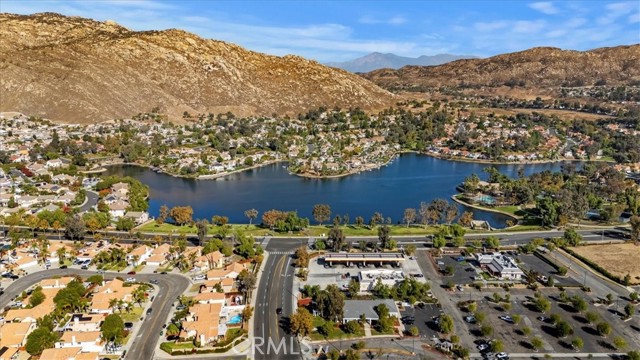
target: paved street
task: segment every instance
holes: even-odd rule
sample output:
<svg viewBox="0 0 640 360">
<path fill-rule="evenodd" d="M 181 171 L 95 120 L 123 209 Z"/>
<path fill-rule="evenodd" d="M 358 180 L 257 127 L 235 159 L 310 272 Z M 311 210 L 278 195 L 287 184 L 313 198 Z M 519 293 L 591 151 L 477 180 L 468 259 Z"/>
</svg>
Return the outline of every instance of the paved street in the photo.
<svg viewBox="0 0 640 360">
<path fill-rule="evenodd" d="M 301 359 L 299 347 L 296 339 L 286 333 L 287 326 L 286 322 L 293 311 L 294 294 L 293 283 L 295 272 L 292 255 L 287 254 L 294 251 L 297 247 L 306 245 L 306 239 L 271 239 L 266 247 L 269 254 L 266 261 L 256 294 L 256 307 L 254 315 L 255 355 L 255 359 Z M 276 313 L 277 308 L 282 308 L 282 316 Z"/>
<path fill-rule="evenodd" d="M 153 316 L 144 319 L 136 338 L 131 339 L 131 345 L 126 355 L 126 359 L 134 360 L 143 359 L 153 359 L 157 341 L 164 322 L 171 311 L 173 302 L 187 289 L 190 283 L 188 279 L 181 275 L 169 274 L 162 275 L 154 274 L 139 274 L 135 277 L 140 281 L 145 282 L 157 278 L 159 290 L 151 306 L 153 310 Z M 5 289 L 5 293 L 0 296 L 0 308 L 4 307 L 16 296 L 29 287 L 44 279 L 59 276 L 80 275 L 84 277 L 96 274 L 99 272 L 73 269 L 53 269 L 45 271 L 41 271 L 27 275 L 17 280 Z M 124 274 L 109 272 L 104 274 L 105 278 L 110 279 Z"/>
</svg>

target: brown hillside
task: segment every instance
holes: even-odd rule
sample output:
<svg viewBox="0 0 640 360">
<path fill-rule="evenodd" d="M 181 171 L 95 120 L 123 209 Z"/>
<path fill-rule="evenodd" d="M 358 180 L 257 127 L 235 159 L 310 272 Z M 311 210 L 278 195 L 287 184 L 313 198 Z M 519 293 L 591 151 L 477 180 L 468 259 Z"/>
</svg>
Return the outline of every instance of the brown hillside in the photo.
<svg viewBox="0 0 640 360">
<path fill-rule="evenodd" d="M 406 66 L 398 70 L 386 69 L 377 70 L 363 75 L 384 88 L 398 90 L 406 90 L 447 86 L 499 86 L 506 85 L 533 88 L 544 88 L 566 86 L 585 86 L 604 81 L 608 85 L 631 84 L 640 82 L 640 44 L 629 46 L 621 46 L 609 48 L 602 48 L 584 52 L 563 50 L 556 48 L 543 47 L 481 59 L 460 60 L 437 66 Z"/>
<path fill-rule="evenodd" d="M 276 57 L 250 51 L 229 43 L 203 39 L 193 34 L 177 30 L 134 32 L 112 22 L 99 22 L 88 19 L 45 13 L 26 16 L 0 13 L 0 111 L 16 111 L 69 122 L 101 121 L 147 111 L 157 106 L 174 118 L 181 118 L 183 112 L 197 113 L 230 111 L 242 115 L 302 112 L 322 105 L 346 107 L 377 108 L 393 103 L 394 96 L 359 76 L 295 56 Z"/>
</svg>

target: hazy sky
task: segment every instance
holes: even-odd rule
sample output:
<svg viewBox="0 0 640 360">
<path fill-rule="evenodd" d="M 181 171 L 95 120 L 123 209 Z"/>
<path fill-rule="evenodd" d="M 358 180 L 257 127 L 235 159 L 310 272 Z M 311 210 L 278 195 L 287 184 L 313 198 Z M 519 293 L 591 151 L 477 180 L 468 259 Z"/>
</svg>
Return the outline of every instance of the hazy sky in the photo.
<svg viewBox="0 0 640 360">
<path fill-rule="evenodd" d="M 430 55 L 446 53 L 486 56 L 521 50 L 536 46 L 552 46 L 561 48 L 582 50 L 615 45 L 640 43 L 640 1 L 546 1 L 542 2 L 516 1 L 339 1 L 184 1 L 132 0 L 58 1 L 0 0 L 0 11 L 24 14 L 49 11 L 92 18 L 98 20 L 113 20 L 133 30 L 181 28 L 207 38 L 233 42 L 249 49 L 276 55 L 295 54 L 325 62 L 348 60 L 374 51 L 409 56 Z"/>
</svg>

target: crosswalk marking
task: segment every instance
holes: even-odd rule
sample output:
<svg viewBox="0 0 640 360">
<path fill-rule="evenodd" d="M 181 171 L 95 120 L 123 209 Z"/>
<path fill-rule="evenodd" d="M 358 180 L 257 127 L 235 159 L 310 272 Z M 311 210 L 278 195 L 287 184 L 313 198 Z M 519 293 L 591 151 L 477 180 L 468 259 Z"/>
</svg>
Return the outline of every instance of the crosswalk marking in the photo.
<svg viewBox="0 0 640 360">
<path fill-rule="evenodd" d="M 292 255 L 295 253 L 290 251 L 289 252 L 283 251 L 282 251 L 268 251 L 269 254 L 280 255 Z"/>
</svg>

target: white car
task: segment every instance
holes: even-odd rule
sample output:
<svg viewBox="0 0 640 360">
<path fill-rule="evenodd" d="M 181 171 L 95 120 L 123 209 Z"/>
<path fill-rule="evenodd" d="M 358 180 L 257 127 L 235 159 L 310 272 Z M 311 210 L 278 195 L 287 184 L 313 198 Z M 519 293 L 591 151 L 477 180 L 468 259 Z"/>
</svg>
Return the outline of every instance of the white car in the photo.
<svg viewBox="0 0 640 360">
<path fill-rule="evenodd" d="M 508 354 L 504 352 L 499 352 L 501 353 L 496 354 L 496 358 L 500 360 L 505 360 L 509 359 L 509 358 Z"/>
<path fill-rule="evenodd" d="M 132 277 L 130 277 L 125 280 L 128 282 L 136 282 L 136 279 Z"/>
<path fill-rule="evenodd" d="M 202 274 L 201 275 L 197 275 L 193 277 L 194 282 L 195 281 L 204 280 L 206 279 L 206 276 Z"/>
<path fill-rule="evenodd" d="M 477 347 L 479 351 L 483 351 L 489 349 L 489 345 L 484 343 L 483 344 L 479 344 Z"/>
</svg>

